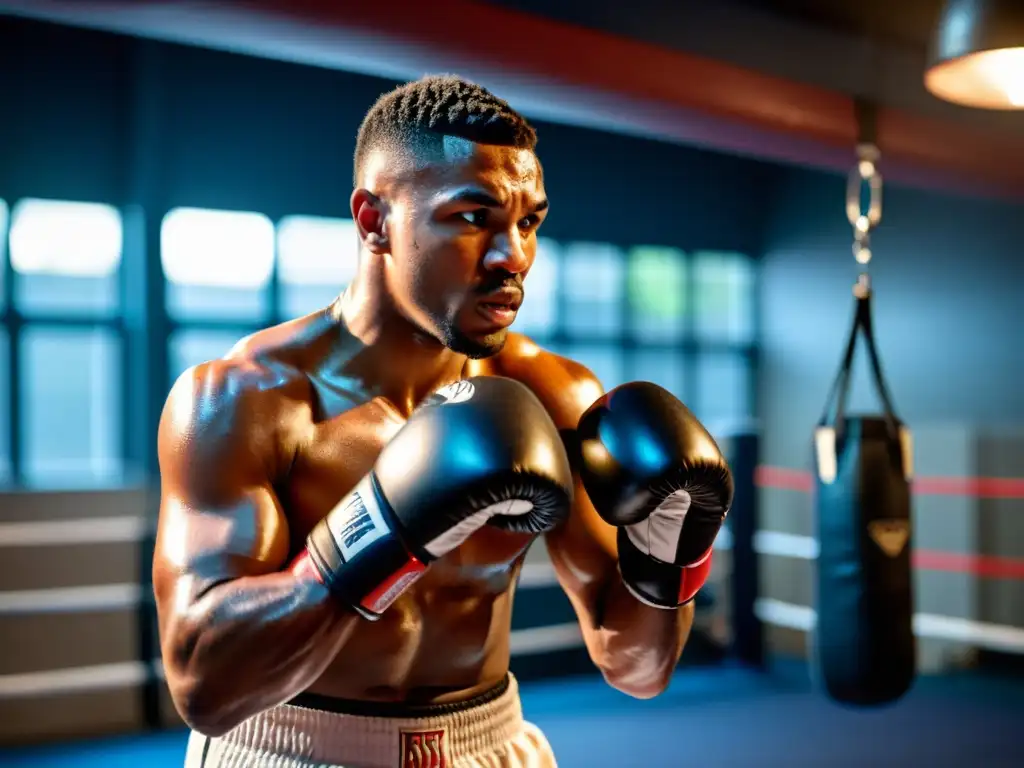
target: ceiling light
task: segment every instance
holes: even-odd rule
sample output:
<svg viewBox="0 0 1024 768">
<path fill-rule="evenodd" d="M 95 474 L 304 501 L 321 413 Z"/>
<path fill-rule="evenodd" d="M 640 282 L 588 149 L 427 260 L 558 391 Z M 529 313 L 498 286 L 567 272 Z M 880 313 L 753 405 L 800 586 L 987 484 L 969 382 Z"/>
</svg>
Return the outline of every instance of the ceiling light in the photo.
<svg viewBox="0 0 1024 768">
<path fill-rule="evenodd" d="M 1024 109 L 1024 0 L 946 0 L 932 43 L 925 78 L 925 86 L 934 95 L 947 101 L 969 107 L 1001 110 Z"/>
</svg>

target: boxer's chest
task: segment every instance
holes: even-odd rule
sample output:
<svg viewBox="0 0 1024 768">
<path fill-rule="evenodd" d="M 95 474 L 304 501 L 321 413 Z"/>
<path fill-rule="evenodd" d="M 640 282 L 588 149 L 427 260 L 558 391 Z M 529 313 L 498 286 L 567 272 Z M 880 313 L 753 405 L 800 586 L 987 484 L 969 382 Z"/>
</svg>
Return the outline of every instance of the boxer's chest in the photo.
<svg viewBox="0 0 1024 768">
<path fill-rule="evenodd" d="M 355 405 L 332 417 L 310 425 L 298 451 L 284 488 L 278 490 L 289 522 L 292 548 L 297 551 L 312 528 L 332 510 L 372 468 L 384 447 L 404 425 L 405 420 L 385 402 L 377 399 Z M 446 581 L 456 585 L 479 581 L 507 586 L 513 564 L 525 551 L 533 537 L 485 527 L 432 569 L 431 581 Z"/>
<path fill-rule="evenodd" d="M 377 400 L 351 405 L 335 415 L 309 424 L 299 445 L 282 494 L 293 540 L 301 541 L 317 523 L 331 511 L 373 466 L 383 448 L 405 423 L 401 416 Z"/>
</svg>

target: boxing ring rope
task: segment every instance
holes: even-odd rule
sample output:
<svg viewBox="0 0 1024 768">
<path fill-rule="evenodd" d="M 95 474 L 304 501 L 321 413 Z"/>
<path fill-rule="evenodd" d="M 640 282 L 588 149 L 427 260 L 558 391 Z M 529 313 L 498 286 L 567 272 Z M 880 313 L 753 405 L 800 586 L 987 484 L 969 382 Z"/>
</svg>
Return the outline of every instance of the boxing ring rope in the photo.
<svg viewBox="0 0 1024 768">
<path fill-rule="evenodd" d="M 812 563 L 817 555 L 817 543 L 812 536 L 758 527 L 760 497 L 767 492 L 782 492 L 798 506 L 811 487 L 810 475 L 797 470 L 756 465 L 756 436 L 738 435 L 723 439 L 723 447 L 737 472 L 737 503 L 715 547 L 723 553 L 723 572 L 711 584 L 727 583 L 728 600 L 718 600 L 710 610 L 728 614 L 730 655 L 755 666 L 762 662 L 764 625 L 806 632 L 814 629 L 815 609 L 765 594 L 758 582 L 759 560 L 767 557 Z M 141 658 L 128 660 L 0 675 L 0 701 L 144 686 L 151 674 L 162 680 L 162 668 L 157 658 L 148 665 Z M 44 549 L 62 546 L 140 545 L 148 531 L 143 516 L 120 514 L 57 520 L 28 520 L 0 524 L 0 552 L 19 548 Z M 50 616 L 139 610 L 149 598 L 143 581 L 0 591 L 0 616 Z M 913 617 L 916 635 L 1014 654 L 1024 654 L 1024 628 L 921 610 Z M 984 553 L 956 553 L 918 546 L 914 552 L 915 572 L 934 571 L 987 579 L 1024 579 L 1024 559 Z M 960 496 L 969 499 L 1024 500 L 1024 480 L 1015 478 L 922 476 L 915 480 L 916 498 Z M 513 629 L 511 646 L 514 659 L 564 650 L 583 649 L 579 626 L 567 616 L 549 624 Z M 532 593 L 557 587 L 557 581 L 546 555 L 529 558 L 522 569 L 517 610 L 529 605 Z"/>
<path fill-rule="evenodd" d="M 915 496 L 928 495 L 962 495 L 977 498 L 1002 499 L 1017 499 L 1024 498 L 1024 479 L 1016 478 L 981 477 L 915 477 L 911 485 Z M 810 472 L 770 466 L 759 466 L 756 471 L 755 482 L 759 487 L 810 493 L 813 486 L 813 478 Z"/>
<path fill-rule="evenodd" d="M 945 511 L 950 519 L 959 516 L 959 523 L 969 525 L 967 539 L 985 525 L 986 516 L 1008 512 L 1005 502 L 1024 500 L 1024 479 L 992 476 L 954 476 L 924 474 L 913 478 L 914 544 L 911 559 L 914 570 L 916 604 L 931 602 L 924 593 L 928 574 L 953 574 L 986 581 L 1024 579 L 1024 558 L 984 552 L 984 542 L 957 541 L 961 544 L 977 546 L 978 552 L 953 552 L 920 543 L 931 534 L 928 528 L 944 523 L 940 516 Z M 974 649 L 1024 655 L 1024 628 L 972 616 L 957 616 L 935 611 L 916 609 L 912 628 L 918 638 L 964 645 Z M 761 464 L 755 470 L 755 482 L 762 496 L 773 493 L 776 506 L 799 508 L 810 501 L 815 481 L 809 471 Z M 812 536 L 762 528 L 755 536 L 755 548 L 759 555 L 793 561 L 815 561 L 818 555 L 818 541 Z M 768 596 L 760 596 L 755 607 L 756 614 L 767 625 L 804 632 L 813 631 L 817 616 L 813 607 Z M 981 588 L 978 584 L 968 583 L 973 609 L 981 613 L 977 593 Z M 969 506 L 958 505 L 955 509 L 936 509 L 934 504 L 958 500 Z M 984 438 L 972 434 L 968 443 L 982 445 Z M 949 457 L 943 457 L 939 464 L 946 464 Z M 929 437 L 927 429 L 922 429 L 925 438 Z M 934 464 L 936 455 L 929 457 Z"/>
</svg>

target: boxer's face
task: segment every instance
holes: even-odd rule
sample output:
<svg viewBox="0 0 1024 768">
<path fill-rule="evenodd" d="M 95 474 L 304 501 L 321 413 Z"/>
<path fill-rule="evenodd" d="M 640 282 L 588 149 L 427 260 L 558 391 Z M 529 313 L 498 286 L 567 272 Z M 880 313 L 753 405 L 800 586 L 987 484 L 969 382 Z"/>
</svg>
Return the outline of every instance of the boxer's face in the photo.
<svg viewBox="0 0 1024 768">
<path fill-rule="evenodd" d="M 532 150 L 477 144 L 460 139 L 446 138 L 444 158 L 414 172 L 415 178 L 399 191 L 387 228 L 391 257 L 388 274 L 390 292 L 403 313 L 425 332 L 456 352 L 477 358 L 493 355 L 503 347 L 509 328 L 524 297 L 524 282 L 536 255 L 536 233 L 546 213 L 547 205 L 540 162 Z"/>
</svg>

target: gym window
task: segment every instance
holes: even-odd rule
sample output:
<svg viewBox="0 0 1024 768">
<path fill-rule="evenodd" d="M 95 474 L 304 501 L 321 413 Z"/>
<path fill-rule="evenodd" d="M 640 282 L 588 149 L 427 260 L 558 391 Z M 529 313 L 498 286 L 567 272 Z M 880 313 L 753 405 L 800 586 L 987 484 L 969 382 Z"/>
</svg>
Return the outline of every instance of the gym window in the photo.
<svg viewBox="0 0 1024 768">
<path fill-rule="evenodd" d="M 548 340 L 555 329 L 557 310 L 561 249 L 557 242 L 548 238 L 538 238 L 535 259 L 524 285 L 526 299 L 517 314 L 514 326 L 516 332 L 523 333 L 540 342 Z"/>
<path fill-rule="evenodd" d="M 693 263 L 695 280 L 695 334 L 701 341 L 741 344 L 751 344 L 754 339 L 755 280 L 752 261 L 740 254 L 707 252 L 695 254 Z"/>
<path fill-rule="evenodd" d="M 627 380 L 650 381 L 663 387 L 685 402 L 693 406 L 693 394 L 688 378 L 688 371 L 694 358 L 681 349 L 677 351 L 670 351 L 648 348 L 638 345 L 631 355 L 631 372 Z"/>
<path fill-rule="evenodd" d="M 6 307 L 7 293 L 6 289 L 7 271 L 8 214 L 9 214 L 8 206 L 6 200 L 0 199 L 0 313 L 2 313 Z M 0 363 L 0 369 L 5 367 Z"/>
<path fill-rule="evenodd" d="M 171 381 L 192 365 L 226 355 L 247 333 L 327 306 L 355 276 L 359 242 L 351 219 L 289 214 L 275 224 L 264 213 L 188 208 L 171 209 L 161 223 L 159 241 L 165 303 L 156 313 L 167 321 L 166 348 L 141 350 L 144 357 L 127 370 L 122 296 L 135 296 L 142 286 L 125 284 L 123 223 L 118 209 L 98 203 L 30 199 L 0 206 L 0 282 L 0 308 L 0 482 L 15 480 L 30 487 L 86 487 L 116 483 L 123 478 L 130 421 L 126 396 L 130 370 L 153 365 L 164 356 Z M 755 262 L 742 254 L 712 251 L 685 252 L 656 244 L 630 245 L 539 239 L 536 260 L 526 284 L 527 299 L 514 327 L 552 350 L 582 362 L 609 388 L 634 379 L 655 381 L 682 398 L 712 429 L 752 416 L 755 330 Z"/>
<path fill-rule="evenodd" d="M 694 408 L 703 422 L 712 430 L 744 421 L 753 416 L 752 397 L 753 380 L 752 376 L 753 368 L 744 348 L 731 351 L 719 351 L 698 353 L 691 361 L 696 380 L 695 392 L 691 398 Z"/>
<path fill-rule="evenodd" d="M 552 243 L 544 249 L 526 283 L 527 301 L 513 329 L 535 337 L 545 347 L 587 365 L 608 389 L 630 380 L 645 380 L 660 384 L 688 404 L 713 430 L 742 422 L 754 414 L 754 261 L 743 254 L 710 252 L 687 253 L 673 248 L 646 244 L 626 249 L 603 243 Z M 539 293 L 545 303 L 540 309 L 529 307 Z"/>
<path fill-rule="evenodd" d="M 186 208 L 176 208 L 166 215 L 161 226 L 161 260 L 167 281 L 166 296 L 168 314 L 175 320 L 233 320 L 260 322 L 266 317 L 269 305 L 268 287 L 274 264 L 275 243 L 274 226 L 268 217 L 259 213 Z"/>
<path fill-rule="evenodd" d="M 685 329 L 682 322 L 685 316 L 687 295 L 685 263 L 681 252 L 671 248 L 638 247 L 629 251 L 628 288 L 631 331 L 635 338 L 655 341 L 677 341 L 683 337 Z"/>
<path fill-rule="evenodd" d="M 120 340 L 116 334 L 105 328 L 54 328 L 29 325 L 23 329 L 20 341 L 20 384 L 23 401 L 19 416 L 22 438 L 22 477 L 30 487 L 72 487 L 113 484 L 120 480 L 123 466 L 121 436 L 122 410 Z"/>
<path fill-rule="evenodd" d="M 0 241 L 8 244 L 2 270 L 14 281 L 5 287 L 12 301 L 3 307 L 4 325 L 0 341 L 0 396 L 3 407 L 0 416 L 0 479 L 33 488 L 92 487 L 122 483 L 124 476 L 124 326 L 121 318 L 123 226 L 119 210 L 103 203 L 27 198 L 2 209 Z"/>
<path fill-rule="evenodd" d="M 168 365 L 171 383 L 175 380 L 187 369 L 198 364 L 223 357 L 235 346 L 246 333 L 248 329 L 229 330 L 219 329 L 185 327 L 173 331 L 168 340 Z"/>
<path fill-rule="evenodd" d="M 569 337 L 601 339 L 611 339 L 620 336 L 623 328 L 622 301 L 624 278 L 624 253 L 614 245 L 595 243 L 572 243 L 564 247 L 564 312 L 561 319 L 562 326 Z"/>
<path fill-rule="evenodd" d="M 280 297 L 280 312 L 284 318 L 294 318 L 310 313 L 330 304 L 355 277 L 360 243 L 353 220 L 305 216 L 287 216 L 280 221 L 277 228 L 277 263 Z"/>
<path fill-rule="evenodd" d="M 0 327 L 0 485 L 4 485 L 12 481 L 12 470 L 10 436 L 11 425 L 10 420 L 10 367 L 7 362 L 9 358 L 9 338 L 6 328 Z"/>
<path fill-rule="evenodd" d="M 119 307 L 120 300 L 117 274 L 123 248 L 121 215 L 113 206 L 93 203 L 32 199 L 23 199 L 14 206 L 10 216 L 9 249 L 11 266 L 15 276 L 14 300 L 19 311 L 27 315 L 57 312 L 64 314 L 113 316 Z"/>
</svg>

